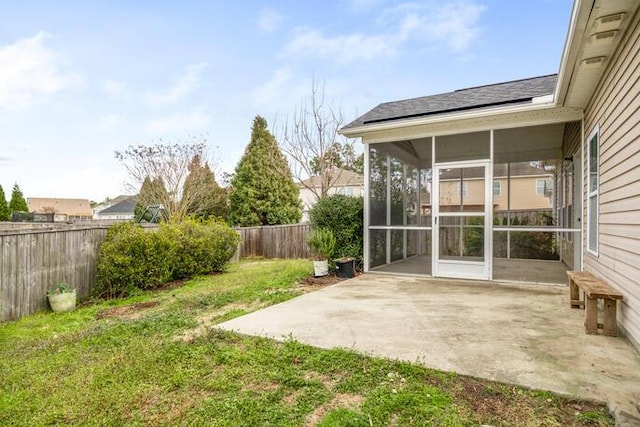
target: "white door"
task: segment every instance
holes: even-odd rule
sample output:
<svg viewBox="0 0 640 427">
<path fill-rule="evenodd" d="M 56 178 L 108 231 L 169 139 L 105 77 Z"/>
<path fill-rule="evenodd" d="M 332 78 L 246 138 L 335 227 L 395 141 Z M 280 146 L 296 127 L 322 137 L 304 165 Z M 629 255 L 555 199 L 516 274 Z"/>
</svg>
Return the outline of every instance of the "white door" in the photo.
<svg viewBox="0 0 640 427">
<path fill-rule="evenodd" d="M 493 182 L 490 161 L 469 161 L 434 165 L 433 182 L 433 268 L 434 276 L 458 278 L 483 279 L 491 279 L 492 195 Z"/>
</svg>

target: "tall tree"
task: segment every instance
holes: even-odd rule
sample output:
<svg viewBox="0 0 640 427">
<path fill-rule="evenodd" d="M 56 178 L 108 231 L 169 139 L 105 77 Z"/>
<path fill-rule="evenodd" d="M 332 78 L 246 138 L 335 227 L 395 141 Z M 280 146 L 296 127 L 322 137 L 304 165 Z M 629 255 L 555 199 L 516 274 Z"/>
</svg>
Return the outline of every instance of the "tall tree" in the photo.
<svg viewBox="0 0 640 427">
<path fill-rule="evenodd" d="M 151 146 L 130 146 L 126 151 L 116 151 L 115 156 L 123 165 L 127 171 L 130 179 L 127 185 L 130 190 L 142 189 L 142 185 L 147 177 L 156 185 L 148 186 L 149 191 L 142 192 L 138 197 L 138 201 L 141 206 L 160 204 L 164 207 L 166 213 L 171 221 L 179 222 L 188 215 L 196 200 L 200 200 L 206 188 L 197 187 L 194 191 L 184 192 L 185 183 L 189 174 L 189 167 L 195 155 L 204 160 L 207 156 L 207 148 L 206 141 L 196 142 L 192 143 L 163 144 L 162 142 Z"/>
<path fill-rule="evenodd" d="M 11 216 L 10 213 L 9 207 L 7 203 L 5 194 L 3 189 L 1 185 L 0 186 L 0 221 L 9 221 Z"/>
<path fill-rule="evenodd" d="M 358 172 L 362 171 L 364 157 L 356 155 L 353 143 L 341 136 L 338 132 L 344 123 L 342 112 L 334 109 L 325 103 L 324 88 L 319 88 L 313 81 L 310 99 L 302 103 L 294 114 L 293 119 L 285 124 L 281 141 L 282 148 L 292 161 L 293 176 L 318 199 L 328 196 L 330 190 L 338 181 L 343 169 L 350 169 Z M 311 176 L 320 176 L 320 186 L 316 186 L 317 180 L 312 185 L 304 181 Z"/>
<path fill-rule="evenodd" d="M 28 212 L 28 207 L 25 199 L 22 192 L 17 183 L 15 183 L 13 187 L 12 192 L 11 198 L 9 204 L 9 208 L 10 212 Z"/>
<path fill-rule="evenodd" d="M 134 209 L 134 215 L 137 221 L 138 220 L 152 221 L 155 211 L 147 211 L 148 206 L 162 205 L 161 200 L 166 199 L 166 190 L 162 181 L 160 178 L 152 179 L 146 176 L 136 198 L 136 203 Z"/>
<path fill-rule="evenodd" d="M 255 116 L 253 123 L 251 140 L 246 148 L 243 156 L 236 167 L 234 175 L 231 180 L 230 207 L 230 220 L 235 225 L 246 226 L 297 223 L 301 217 L 301 205 L 298 188 L 293 180 L 292 174 L 286 159 L 280 150 L 274 137 L 268 130 L 266 120 L 260 116 Z"/>
<path fill-rule="evenodd" d="M 208 163 L 202 163 L 200 156 L 194 156 L 189 166 L 189 174 L 185 180 L 184 193 L 188 199 L 192 200 L 192 203 L 188 210 L 191 215 L 204 219 L 215 218 L 227 220 L 228 214 L 228 206 L 226 192 L 216 181 L 215 176 Z M 193 192 L 193 197 L 189 194 Z"/>
</svg>

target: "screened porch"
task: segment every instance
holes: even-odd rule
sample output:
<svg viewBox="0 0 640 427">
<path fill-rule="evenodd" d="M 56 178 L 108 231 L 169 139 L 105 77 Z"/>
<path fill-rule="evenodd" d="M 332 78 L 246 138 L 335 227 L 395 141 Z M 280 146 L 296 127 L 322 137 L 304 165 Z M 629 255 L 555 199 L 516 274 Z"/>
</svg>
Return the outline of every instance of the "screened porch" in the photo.
<svg viewBox="0 0 640 427">
<path fill-rule="evenodd" d="M 580 264 L 580 245 L 572 244 L 580 239 L 581 186 L 580 153 L 570 145 L 580 129 L 580 122 L 572 122 L 426 137 L 418 139 L 365 144 L 365 271 L 400 274 L 549 283 L 565 283 L 567 269 Z"/>
</svg>

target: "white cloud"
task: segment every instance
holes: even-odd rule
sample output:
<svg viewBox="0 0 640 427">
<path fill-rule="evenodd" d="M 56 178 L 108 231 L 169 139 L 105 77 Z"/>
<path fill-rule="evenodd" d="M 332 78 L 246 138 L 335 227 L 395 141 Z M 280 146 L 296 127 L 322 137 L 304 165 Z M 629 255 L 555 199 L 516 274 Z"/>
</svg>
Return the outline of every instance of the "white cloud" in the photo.
<svg viewBox="0 0 640 427">
<path fill-rule="evenodd" d="M 306 28 L 297 28 L 294 33 L 294 39 L 286 46 L 286 53 L 293 55 L 310 56 L 334 60 L 338 62 L 345 63 L 364 60 L 368 61 L 376 58 L 393 56 L 399 43 L 398 37 L 392 34 L 380 35 L 368 35 L 359 33 L 332 37 L 324 36 L 320 31 Z"/>
<path fill-rule="evenodd" d="M 208 67 L 208 63 L 202 63 L 192 64 L 188 66 L 183 74 L 177 79 L 172 87 L 166 91 L 153 93 L 149 95 L 149 100 L 151 104 L 155 106 L 162 105 L 168 105 L 183 99 L 189 95 L 201 85 L 204 70 Z"/>
<path fill-rule="evenodd" d="M 96 125 L 97 129 L 103 131 L 111 131 L 116 130 L 123 120 L 121 116 L 114 114 L 109 114 L 99 118 Z"/>
<path fill-rule="evenodd" d="M 34 103 L 45 99 L 49 95 L 77 86 L 82 80 L 81 76 L 63 67 L 59 57 L 54 51 L 46 47 L 44 42 L 50 36 L 44 32 L 40 32 L 31 37 L 19 40 L 12 44 L 0 48 L 0 108 L 14 109 L 27 107 Z"/>
<path fill-rule="evenodd" d="M 278 29 L 282 23 L 283 17 L 280 13 L 272 9 L 267 9 L 262 10 L 258 20 L 258 25 L 260 29 L 265 32 L 272 32 Z"/>
<path fill-rule="evenodd" d="M 350 8 L 355 11 L 357 12 L 370 10 L 371 9 L 375 6 L 377 7 L 380 2 L 381 4 L 381 0 L 351 0 L 350 3 Z"/>
<path fill-rule="evenodd" d="M 285 93 L 287 93 L 286 88 L 287 84 L 291 82 L 293 75 L 292 71 L 288 68 L 282 68 L 275 71 L 269 81 L 263 85 L 257 88 L 254 92 L 254 100 L 258 106 L 263 106 L 271 104 Z"/>
<path fill-rule="evenodd" d="M 129 94 L 129 90 L 124 83 L 118 82 L 112 80 L 108 80 L 103 83 L 103 89 L 105 93 L 109 95 L 114 97 L 118 97 L 125 96 Z"/>
<path fill-rule="evenodd" d="M 479 34 L 480 30 L 477 24 L 486 7 L 467 1 L 446 3 L 423 7 L 416 6 L 413 11 L 406 14 L 399 29 L 404 38 L 425 39 L 432 43 L 442 43 L 451 49 L 458 52 L 468 49 L 475 37 Z"/>
<path fill-rule="evenodd" d="M 285 54 L 293 56 L 308 56 L 334 60 L 340 63 L 347 63 L 393 57 L 407 43 L 411 42 L 426 46 L 445 47 L 456 52 L 461 52 L 469 48 L 472 42 L 479 32 L 478 21 L 485 7 L 470 1 L 453 2 L 406 3 L 389 9 L 381 10 L 379 18 L 380 26 L 389 29 L 388 32 L 376 34 L 355 33 L 330 36 L 323 34 L 320 30 L 309 28 L 295 28 L 292 39 L 285 48 Z"/>
<path fill-rule="evenodd" d="M 286 116 L 287 112 L 295 108 L 304 99 L 309 96 L 311 88 L 311 79 L 307 76 L 297 76 L 291 68 L 286 67 L 275 70 L 272 74 L 271 78 L 265 83 L 255 89 L 252 94 L 253 103 L 257 109 L 268 116 L 272 114 L 276 115 L 270 121 L 270 125 L 275 126 L 275 121 L 285 119 L 277 116 L 283 114 Z"/>
<path fill-rule="evenodd" d="M 204 130 L 211 124 L 211 118 L 198 110 L 192 110 L 194 111 L 182 112 L 149 121 L 145 127 L 146 132 L 153 135 L 158 136 L 169 133 L 186 133 Z"/>
</svg>

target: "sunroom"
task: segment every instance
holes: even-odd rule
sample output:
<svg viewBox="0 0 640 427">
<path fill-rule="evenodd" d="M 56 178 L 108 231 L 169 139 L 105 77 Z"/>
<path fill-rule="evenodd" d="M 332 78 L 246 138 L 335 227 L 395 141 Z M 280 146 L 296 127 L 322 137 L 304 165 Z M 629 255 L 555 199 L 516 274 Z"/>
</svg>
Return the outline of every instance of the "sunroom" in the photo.
<svg viewBox="0 0 640 427">
<path fill-rule="evenodd" d="M 581 110 L 555 106 L 552 99 L 557 75 L 553 75 L 473 88 L 432 96 L 382 104 L 343 128 L 340 133 L 348 137 L 361 137 L 365 147 L 364 271 L 440 277 L 558 283 L 566 281 L 564 271 L 581 266 L 582 170 L 581 166 L 582 114 Z"/>
</svg>

